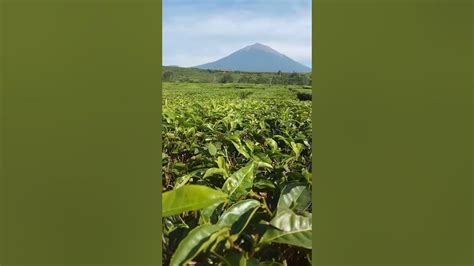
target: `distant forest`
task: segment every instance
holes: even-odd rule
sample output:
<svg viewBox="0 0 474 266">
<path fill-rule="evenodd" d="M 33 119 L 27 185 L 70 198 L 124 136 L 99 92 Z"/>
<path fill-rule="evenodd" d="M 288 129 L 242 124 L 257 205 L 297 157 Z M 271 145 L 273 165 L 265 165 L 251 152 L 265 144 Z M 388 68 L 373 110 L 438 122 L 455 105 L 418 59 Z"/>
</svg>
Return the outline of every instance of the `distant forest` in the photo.
<svg viewBox="0 0 474 266">
<path fill-rule="evenodd" d="M 187 68 L 166 66 L 163 67 L 162 80 L 165 82 L 177 82 L 200 83 L 238 83 L 261 84 L 301 85 L 306 86 L 312 86 L 312 78 L 311 73 L 283 73 L 280 71 L 276 73 L 260 72 L 223 71 L 221 70 L 206 70 L 194 68 Z"/>
</svg>

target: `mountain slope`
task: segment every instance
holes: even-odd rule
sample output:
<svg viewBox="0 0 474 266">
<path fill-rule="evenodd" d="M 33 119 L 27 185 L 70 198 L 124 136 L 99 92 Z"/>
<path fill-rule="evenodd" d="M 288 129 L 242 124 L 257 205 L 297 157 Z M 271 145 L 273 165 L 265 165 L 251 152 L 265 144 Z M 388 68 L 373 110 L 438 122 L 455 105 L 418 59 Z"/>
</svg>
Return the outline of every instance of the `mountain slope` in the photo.
<svg viewBox="0 0 474 266">
<path fill-rule="evenodd" d="M 280 71 L 285 72 L 311 72 L 311 68 L 307 67 L 280 53 L 268 46 L 258 43 L 251 45 L 243 48 L 219 60 L 205 64 L 196 66 L 196 68 L 218 70 L 231 70 L 253 72 L 276 72 Z"/>
</svg>

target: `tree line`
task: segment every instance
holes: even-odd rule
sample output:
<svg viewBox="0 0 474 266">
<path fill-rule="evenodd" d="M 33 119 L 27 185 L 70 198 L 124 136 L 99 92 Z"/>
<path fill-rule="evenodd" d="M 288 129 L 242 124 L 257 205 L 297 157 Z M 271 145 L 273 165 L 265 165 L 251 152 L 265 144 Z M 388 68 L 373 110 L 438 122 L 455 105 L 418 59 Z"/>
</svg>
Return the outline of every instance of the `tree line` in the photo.
<svg viewBox="0 0 474 266">
<path fill-rule="evenodd" d="M 178 68 L 174 69 L 164 69 L 162 77 L 163 81 L 168 82 L 179 82 L 202 83 L 237 83 L 260 84 L 270 84 L 293 85 L 303 85 L 312 86 L 312 79 L 310 73 L 284 73 L 280 71 L 275 73 L 264 73 L 242 72 L 237 71 L 233 72 L 229 71 L 209 70 L 191 69 Z"/>
</svg>

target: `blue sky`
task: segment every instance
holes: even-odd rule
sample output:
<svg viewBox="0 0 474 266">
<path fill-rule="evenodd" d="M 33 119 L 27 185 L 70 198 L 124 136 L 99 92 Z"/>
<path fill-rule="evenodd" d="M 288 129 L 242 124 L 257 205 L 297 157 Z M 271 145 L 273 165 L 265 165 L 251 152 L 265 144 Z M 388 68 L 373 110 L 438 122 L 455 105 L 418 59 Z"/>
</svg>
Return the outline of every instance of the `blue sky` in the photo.
<svg viewBox="0 0 474 266">
<path fill-rule="evenodd" d="M 163 0 L 163 64 L 189 67 L 217 60 L 239 49 L 257 42 L 268 45 L 278 51 L 305 65 L 311 67 L 312 58 L 311 49 L 311 0 Z"/>
</svg>

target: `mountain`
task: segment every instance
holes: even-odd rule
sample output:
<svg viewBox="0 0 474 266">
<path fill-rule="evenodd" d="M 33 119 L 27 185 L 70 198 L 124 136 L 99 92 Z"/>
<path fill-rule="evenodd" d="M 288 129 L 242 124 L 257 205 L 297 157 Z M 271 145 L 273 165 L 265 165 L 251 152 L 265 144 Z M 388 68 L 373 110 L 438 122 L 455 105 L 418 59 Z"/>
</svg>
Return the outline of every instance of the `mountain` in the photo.
<svg viewBox="0 0 474 266">
<path fill-rule="evenodd" d="M 195 68 L 217 70 L 228 70 L 252 72 L 311 72 L 312 69 L 299 63 L 285 55 L 282 54 L 268 46 L 256 42 L 255 44 L 245 47 L 219 60 L 201 65 L 195 66 Z"/>
</svg>

